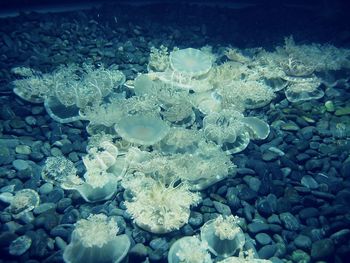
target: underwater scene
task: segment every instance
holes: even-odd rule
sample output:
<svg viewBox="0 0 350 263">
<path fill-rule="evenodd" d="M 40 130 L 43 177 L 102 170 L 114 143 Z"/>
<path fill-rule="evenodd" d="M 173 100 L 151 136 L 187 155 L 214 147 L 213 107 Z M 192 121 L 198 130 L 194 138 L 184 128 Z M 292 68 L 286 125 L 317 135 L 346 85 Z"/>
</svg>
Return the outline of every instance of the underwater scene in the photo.
<svg viewBox="0 0 350 263">
<path fill-rule="evenodd" d="M 118 262 L 221 263 L 342 263 L 350 262 L 350 23 L 347 5 L 340 1 L 253 1 L 39 1 L 14 0 L 0 3 L 0 263 L 114 263 Z"/>
</svg>

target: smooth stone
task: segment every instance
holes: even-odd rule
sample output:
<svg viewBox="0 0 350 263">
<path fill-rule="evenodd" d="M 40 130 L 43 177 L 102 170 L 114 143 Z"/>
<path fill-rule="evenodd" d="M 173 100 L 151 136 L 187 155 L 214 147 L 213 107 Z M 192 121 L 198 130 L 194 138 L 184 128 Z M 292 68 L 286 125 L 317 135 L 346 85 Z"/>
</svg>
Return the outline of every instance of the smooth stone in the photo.
<svg viewBox="0 0 350 263">
<path fill-rule="evenodd" d="M 31 168 L 30 167 L 30 166 L 28 162 L 29 161 L 18 159 L 12 162 L 13 167 L 18 171 L 23 171 Z"/>
<path fill-rule="evenodd" d="M 279 215 L 274 214 L 272 215 L 269 217 L 268 216 L 267 222 L 270 224 L 281 224 L 281 221 L 279 217 L 277 216 Z"/>
<path fill-rule="evenodd" d="M 265 217 L 268 217 L 274 213 L 274 210 L 269 201 L 265 199 L 261 199 L 263 200 L 259 200 L 256 206 L 260 214 Z"/>
<path fill-rule="evenodd" d="M 150 246 L 153 250 L 151 251 L 149 255 L 151 260 L 158 260 L 164 258 L 166 258 L 169 247 L 169 243 L 167 242 L 165 238 L 157 238 L 152 240 L 151 239 Z"/>
<path fill-rule="evenodd" d="M 76 223 L 79 218 L 80 218 L 79 211 L 76 209 L 72 209 L 72 210 L 64 214 L 62 218 L 60 223 L 63 224 L 72 224 Z"/>
<path fill-rule="evenodd" d="M 271 243 L 272 241 L 271 237 L 268 234 L 264 233 L 260 233 L 256 235 L 255 238 L 257 242 L 261 245 L 267 245 Z"/>
<path fill-rule="evenodd" d="M 55 237 L 60 237 L 66 240 L 70 237 L 73 226 L 72 224 L 72 229 L 67 228 L 64 227 L 60 225 L 57 226 L 53 227 L 50 232 L 50 236 Z"/>
<path fill-rule="evenodd" d="M 131 248 L 128 254 L 130 263 L 131 262 L 143 262 L 146 257 L 147 257 L 148 253 L 147 247 L 141 243 L 137 243 L 136 245 Z"/>
<path fill-rule="evenodd" d="M 53 185 L 50 183 L 45 183 L 39 187 L 39 193 L 41 194 L 45 194 L 43 195 L 50 193 L 53 189 Z"/>
<path fill-rule="evenodd" d="M 248 224 L 248 229 L 252 234 L 266 231 L 270 230 L 269 229 L 269 225 L 265 223 L 258 222 L 255 222 Z"/>
<path fill-rule="evenodd" d="M 312 259 L 317 260 L 324 260 L 333 255 L 334 255 L 335 245 L 334 247 L 334 242 L 330 239 L 322 239 L 324 240 L 319 240 L 314 242 L 312 245 L 311 251 L 311 255 Z"/>
<path fill-rule="evenodd" d="M 61 213 L 63 213 L 65 209 L 69 207 L 72 203 L 72 200 L 69 198 L 63 198 L 59 200 L 57 204 L 57 211 Z"/>
<path fill-rule="evenodd" d="M 323 160 L 315 159 L 312 159 L 308 160 L 305 164 L 305 166 L 306 170 L 311 171 L 318 170 L 316 169 L 321 169 L 323 167 L 324 163 L 324 161 Z"/>
<path fill-rule="evenodd" d="M 181 229 L 181 233 L 185 236 L 190 236 L 195 234 L 194 230 L 191 225 L 188 224 L 184 225 Z"/>
<path fill-rule="evenodd" d="M 289 123 L 285 123 L 281 125 L 281 130 L 288 131 L 298 131 L 300 128 L 296 123 L 292 122 L 287 122 Z"/>
<path fill-rule="evenodd" d="M 22 236 L 21 236 L 12 241 L 9 247 L 9 254 L 16 256 L 19 256 L 25 253 L 30 247 L 32 243 L 32 242 L 31 238 L 25 235 L 24 235 Z"/>
<path fill-rule="evenodd" d="M 305 263 L 309 263 L 311 260 L 310 254 L 309 256 L 305 251 L 299 249 L 294 251 L 293 252 L 291 258 L 292 258 L 292 262 Z"/>
<path fill-rule="evenodd" d="M 56 247 L 60 250 L 64 250 L 66 248 L 67 244 L 62 238 L 58 236 L 59 237 L 55 237 L 55 243 Z"/>
<path fill-rule="evenodd" d="M 299 211 L 299 215 L 301 219 L 305 219 L 313 217 L 317 217 L 319 214 L 319 210 L 313 207 L 307 207 L 309 208 L 305 208 Z"/>
<path fill-rule="evenodd" d="M 151 238 L 152 237 L 151 234 L 146 231 L 143 230 L 138 228 L 136 228 L 132 230 L 132 237 L 136 243 L 143 243 L 148 242 Z"/>
<path fill-rule="evenodd" d="M 304 127 L 298 132 L 300 133 L 304 140 L 310 140 L 312 138 L 315 131 L 316 130 L 315 127 L 311 126 L 306 126 L 308 127 Z"/>
<path fill-rule="evenodd" d="M 343 107 L 338 109 L 337 109 L 334 114 L 337 116 L 339 116 L 350 115 L 350 107 Z"/>
<path fill-rule="evenodd" d="M 259 189 L 261 185 L 261 181 L 257 178 L 256 177 L 252 177 L 250 178 L 249 178 L 248 182 L 247 182 L 249 186 L 249 188 L 256 192 L 258 192 Z"/>
<path fill-rule="evenodd" d="M 55 187 L 52 191 L 48 193 L 46 201 L 49 202 L 56 203 L 64 197 L 64 193 L 63 189 Z"/>
<path fill-rule="evenodd" d="M 2 145 L 0 145 L 0 165 L 8 164 L 12 162 L 14 158 L 11 153 L 9 149 Z"/>
<path fill-rule="evenodd" d="M 315 179 L 311 176 L 310 175 L 306 175 L 302 177 L 301 182 L 302 185 L 310 189 L 316 189 L 320 186 L 319 185 Z"/>
<path fill-rule="evenodd" d="M 333 243 L 338 244 L 342 242 L 346 242 L 346 240 L 349 240 L 350 234 L 350 229 L 343 229 L 341 230 L 340 230 L 330 236 L 330 238 L 335 242 Z"/>
<path fill-rule="evenodd" d="M 309 155 L 305 153 L 301 153 L 297 155 L 296 156 L 297 161 L 302 162 L 307 160 L 311 158 L 310 155 Z"/>
<path fill-rule="evenodd" d="M 239 191 L 238 196 L 241 200 L 247 201 L 249 202 L 251 200 L 256 199 L 258 195 L 257 192 L 256 192 L 251 189 L 247 187 L 244 187 Z"/>
<path fill-rule="evenodd" d="M 43 203 L 38 206 L 34 208 L 33 213 L 38 215 L 51 210 L 55 210 L 56 208 L 56 204 L 54 203 Z"/>
<path fill-rule="evenodd" d="M 227 190 L 226 197 L 227 203 L 233 210 L 237 210 L 241 205 L 241 202 L 237 195 L 237 192 L 235 188 L 231 187 L 230 186 Z"/>
<path fill-rule="evenodd" d="M 300 224 L 297 218 L 289 212 L 284 212 L 279 215 L 282 222 L 284 226 L 287 230 L 295 231 L 299 230 L 300 226 Z"/>
<path fill-rule="evenodd" d="M 299 235 L 294 239 L 294 243 L 296 247 L 306 250 L 310 249 L 312 244 L 312 241 L 308 236 L 302 235 L 301 234 Z"/>
<path fill-rule="evenodd" d="M 11 127 L 15 129 L 21 129 L 26 127 L 26 123 L 23 120 L 19 119 L 12 119 L 9 124 L 10 124 Z"/>
<path fill-rule="evenodd" d="M 15 152 L 18 154 L 28 155 L 31 154 L 31 148 L 27 145 L 18 145 L 17 147 L 16 145 Z"/>
<path fill-rule="evenodd" d="M 202 225 L 203 223 L 203 215 L 201 213 L 194 211 L 192 211 L 188 222 L 189 224 L 195 227 L 198 227 Z"/>
<path fill-rule="evenodd" d="M 43 229 L 38 229 L 34 234 L 33 232 L 33 236 L 30 236 L 32 240 L 32 244 L 30 248 L 30 253 L 32 257 L 37 258 L 43 258 L 48 255 L 48 244 L 49 238 L 48 236 Z"/>
<path fill-rule="evenodd" d="M 214 206 L 218 213 L 222 214 L 223 215 L 231 215 L 231 211 L 230 207 L 222 203 L 217 201 L 213 201 Z"/>
<path fill-rule="evenodd" d="M 273 245 L 268 245 L 264 246 L 261 248 L 260 248 L 258 252 L 259 258 L 264 259 L 268 259 L 272 257 L 272 255 L 273 257 L 275 253 L 277 249 L 277 248 L 275 244 L 271 244 Z"/>
<path fill-rule="evenodd" d="M 31 116 L 27 116 L 26 118 L 25 116 L 25 121 L 28 125 L 32 126 L 36 125 L 37 121 L 35 117 Z"/>
<path fill-rule="evenodd" d="M 53 228 L 58 225 L 59 221 L 59 219 L 58 215 L 54 212 L 50 212 L 48 213 L 43 214 L 39 215 L 41 216 L 45 219 L 44 224 L 43 226 L 45 230 L 49 231 Z"/>
<path fill-rule="evenodd" d="M 165 238 L 156 238 L 152 240 L 151 240 L 149 245 L 150 245 L 151 248 L 155 250 L 159 250 L 164 252 L 165 251 L 169 249 L 169 244 L 166 240 Z"/>
</svg>

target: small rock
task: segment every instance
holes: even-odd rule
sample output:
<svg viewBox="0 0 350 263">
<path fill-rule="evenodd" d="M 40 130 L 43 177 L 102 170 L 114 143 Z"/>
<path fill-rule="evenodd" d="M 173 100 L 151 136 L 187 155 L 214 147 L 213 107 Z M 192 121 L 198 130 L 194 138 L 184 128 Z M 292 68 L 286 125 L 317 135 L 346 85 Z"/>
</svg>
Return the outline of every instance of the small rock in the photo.
<svg viewBox="0 0 350 263">
<path fill-rule="evenodd" d="M 309 175 L 305 175 L 301 180 L 301 184 L 306 187 L 310 189 L 316 189 L 320 186 L 319 185 L 315 179 L 311 176 Z"/>
<path fill-rule="evenodd" d="M 285 228 L 292 231 L 296 231 L 299 230 L 300 226 L 300 225 L 297 218 L 289 212 L 285 212 L 280 214 L 280 218 Z"/>
<path fill-rule="evenodd" d="M 214 201 L 213 202 L 214 206 L 218 213 L 222 214 L 223 215 L 231 215 L 231 211 L 230 207 L 220 202 Z"/>
<path fill-rule="evenodd" d="M 258 222 L 255 222 L 248 224 L 248 229 L 252 234 L 266 231 L 270 230 L 269 229 L 269 225 L 265 223 Z"/>
<path fill-rule="evenodd" d="M 30 247 L 32 243 L 32 242 L 31 238 L 25 235 L 21 236 L 12 241 L 9 247 L 9 252 L 10 254 L 15 256 L 19 256 L 25 253 Z"/>
<path fill-rule="evenodd" d="M 262 247 L 258 252 L 259 258 L 264 259 L 268 259 L 272 257 L 275 253 L 277 248 L 276 245 L 272 244 L 273 245 L 267 245 Z"/>
<path fill-rule="evenodd" d="M 308 236 L 302 235 L 301 234 L 299 235 L 294 239 L 294 243 L 296 246 L 297 247 L 301 249 L 307 250 L 311 248 L 312 243 L 311 239 Z"/>
<path fill-rule="evenodd" d="M 325 260 L 334 254 L 335 246 L 334 247 L 334 242 L 330 239 L 322 239 L 324 240 L 319 240 L 315 242 L 312 244 L 311 253 L 311 257 L 315 260 Z"/>
<path fill-rule="evenodd" d="M 267 245 L 271 243 L 272 241 L 271 237 L 268 234 L 264 233 L 260 233 L 256 235 L 255 238 L 257 242 L 261 245 Z"/>
<path fill-rule="evenodd" d="M 299 249 L 294 251 L 293 251 L 292 255 L 291 259 L 292 257 L 292 262 L 305 263 L 309 263 L 311 261 L 311 257 L 304 251 Z"/>
</svg>

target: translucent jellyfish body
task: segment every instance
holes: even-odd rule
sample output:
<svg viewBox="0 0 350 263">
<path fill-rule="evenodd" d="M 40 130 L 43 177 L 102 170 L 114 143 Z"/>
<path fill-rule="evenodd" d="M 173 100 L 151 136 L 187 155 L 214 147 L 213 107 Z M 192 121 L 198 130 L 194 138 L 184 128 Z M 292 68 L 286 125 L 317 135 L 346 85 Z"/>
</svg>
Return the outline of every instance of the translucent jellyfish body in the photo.
<svg viewBox="0 0 350 263">
<path fill-rule="evenodd" d="M 207 243 L 211 252 L 217 256 L 227 257 L 239 252 L 243 247 L 245 243 L 245 237 L 243 232 L 238 224 L 238 219 L 233 216 L 224 217 L 220 215 L 220 216 L 215 219 L 207 221 L 201 228 L 201 240 Z"/>
<path fill-rule="evenodd" d="M 212 56 L 200 50 L 191 48 L 187 48 L 185 49 L 177 50 L 170 53 L 169 60 L 170 68 L 164 72 L 157 72 L 153 74 L 163 82 L 173 85 L 177 87 L 189 90 L 200 91 L 206 91 L 212 89 L 213 87 L 206 75 L 212 67 Z"/>
<path fill-rule="evenodd" d="M 245 117 L 240 112 L 233 110 L 225 109 L 217 113 L 214 112 L 206 116 L 203 120 L 203 129 L 205 137 L 209 140 L 213 141 L 222 147 L 222 148 L 227 154 L 231 154 L 239 152 L 245 149 L 249 143 L 250 139 L 248 132 L 244 128 L 244 126 L 241 121 Z"/>
<path fill-rule="evenodd" d="M 63 258 L 66 263 L 93 263 L 97 262 L 108 263 L 117 263 L 122 261 L 126 256 L 130 246 L 130 241 L 127 235 L 117 235 L 119 230 L 119 229 L 115 220 L 107 218 L 107 216 L 103 214 L 99 214 L 95 215 L 91 215 L 86 219 L 82 219 L 77 222 L 75 226 L 75 229 L 72 234 L 71 241 L 64 251 Z"/>
<path fill-rule="evenodd" d="M 203 133 L 196 131 L 198 130 L 187 129 L 179 127 L 173 127 L 165 137 L 158 143 L 155 146 L 156 149 L 165 154 L 180 153 L 194 153 L 199 147 L 200 143 L 204 141 Z"/>
<path fill-rule="evenodd" d="M 192 48 L 185 48 L 187 49 L 182 49 L 171 52 L 169 58 L 171 68 L 176 72 L 187 75 L 194 76 L 198 76 L 208 73 L 212 66 L 212 58 L 205 53 L 200 50 Z"/>
<path fill-rule="evenodd" d="M 31 189 L 23 189 L 19 191 L 18 191 L 11 199 L 10 205 L 8 209 L 11 214 L 15 217 L 19 217 L 25 213 L 30 211 L 32 210 L 39 205 L 40 201 L 40 198 L 37 192 Z"/>
<path fill-rule="evenodd" d="M 84 176 L 85 181 L 74 188 L 76 189 L 86 202 L 96 202 L 105 200 L 109 199 L 113 196 L 117 189 L 118 181 L 118 177 L 112 174 L 105 171 L 94 169 L 89 170 Z"/>
<path fill-rule="evenodd" d="M 50 183 L 56 184 L 65 189 L 74 189 L 75 186 L 81 184 L 82 180 L 76 175 L 77 170 L 76 169 L 73 162 L 62 156 L 55 157 L 48 157 L 43 168 L 42 167 L 41 175 L 42 179 Z"/>
<path fill-rule="evenodd" d="M 206 116 L 203 120 L 203 129 L 205 137 L 221 146 L 224 151 L 228 154 L 236 153 L 244 150 L 248 145 L 251 139 L 266 139 L 270 131 L 268 124 L 261 120 L 255 117 L 244 117 L 242 113 L 231 109 L 225 109 L 217 113 L 214 112 Z"/>
<path fill-rule="evenodd" d="M 143 145 L 152 145 L 156 143 L 165 137 L 169 130 L 169 126 L 163 121 L 158 117 L 151 115 L 129 115 L 122 119 L 115 125 L 115 129 L 118 134 L 125 140 L 132 143 Z"/>
<path fill-rule="evenodd" d="M 290 102 L 294 102 L 303 101 L 322 98 L 324 96 L 324 92 L 320 89 L 321 81 L 313 74 L 314 68 L 298 60 L 292 59 L 294 58 L 289 58 L 287 63 L 283 64 L 282 65 L 286 75 L 282 78 L 287 80 L 288 84 L 285 90 L 286 97 Z"/>
<path fill-rule="evenodd" d="M 293 82 L 289 83 L 285 91 L 286 98 L 291 102 L 296 102 L 322 98 L 324 96 L 324 92 L 320 88 L 321 83 L 319 80 L 315 79 L 309 79 L 311 80 Z"/>
<path fill-rule="evenodd" d="M 178 176 L 182 180 L 187 182 L 191 190 L 202 190 L 226 178 L 229 174 L 233 175 L 235 170 L 234 171 L 234 166 L 230 160 L 229 156 L 218 146 L 214 144 L 202 143 L 199 149 L 193 154 L 189 153 L 181 154 L 176 155 L 173 161 L 176 172 Z"/>
<path fill-rule="evenodd" d="M 147 187 L 143 187 L 137 194 L 136 192 L 132 202 L 126 202 L 127 210 L 131 215 L 138 226 L 150 232 L 159 234 L 163 233 L 167 233 L 178 229 L 188 222 L 190 214 L 190 206 L 195 205 L 199 202 L 200 198 L 198 194 L 190 192 L 186 185 L 181 185 L 175 186 L 171 184 L 168 186 L 154 180 L 151 183 L 148 178 L 147 183 Z M 129 184 L 130 185 L 136 185 L 134 184 Z"/>
<path fill-rule="evenodd" d="M 244 117 L 242 113 L 232 110 L 225 109 L 217 113 L 212 113 L 206 116 L 203 120 L 203 128 L 205 136 L 209 140 L 213 141 L 219 145 L 223 145 L 225 143 L 233 143 L 236 141 L 237 137 L 241 131 L 243 126 L 241 121 Z"/>
<path fill-rule="evenodd" d="M 93 147 L 88 150 L 88 154 L 87 155 L 83 157 L 83 162 L 87 170 L 95 169 L 99 169 L 106 170 L 112 166 L 116 161 L 119 151 L 118 153 L 118 148 L 110 142 L 108 141 L 101 141 L 103 142 L 99 143 L 98 147 Z"/>
<path fill-rule="evenodd" d="M 202 242 L 195 236 L 190 236 L 192 237 L 186 236 L 188 237 L 183 237 L 177 240 L 171 247 L 168 254 L 168 263 L 179 263 L 183 262 L 190 263 L 211 263 L 212 261 L 206 245 Z"/>
</svg>

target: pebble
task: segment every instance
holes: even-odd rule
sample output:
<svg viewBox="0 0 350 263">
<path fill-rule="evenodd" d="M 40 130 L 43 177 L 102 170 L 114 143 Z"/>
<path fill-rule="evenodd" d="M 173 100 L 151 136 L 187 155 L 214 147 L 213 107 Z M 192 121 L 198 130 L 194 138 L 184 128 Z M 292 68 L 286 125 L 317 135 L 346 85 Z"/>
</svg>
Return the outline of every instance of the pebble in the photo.
<svg viewBox="0 0 350 263">
<path fill-rule="evenodd" d="M 53 227 L 50 231 L 50 236 L 55 237 L 60 237 L 65 240 L 68 240 L 71 234 L 71 229 L 68 229 L 60 225 Z M 72 226 L 73 228 L 73 225 Z"/>
<path fill-rule="evenodd" d="M 148 250 L 146 246 L 141 243 L 137 243 L 136 245 L 131 248 L 128 255 L 129 255 L 129 261 L 132 262 L 144 262 L 144 260 L 147 256 L 148 254 Z"/>
<path fill-rule="evenodd" d="M 32 241 L 30 237 L 23 235 L 25 236 L 21 236 L 12 241 L 9 247 L 9 253 L 14 256 L 19 256 L 25 253 L 30 247 L 32 243 Z"/>
<path fill-rule="evenodd" d="M 202 225 L 203 223 L 203 215 L 201 213 L 194 211 L 192 211 L 190 215 L 190 217 L 188 223 L 193 226 L 196 227 L 198 227 Z"/>
<path fill-rule="evenodd" d="M 27 145 L 18 145 L 17 147 L 16 145 L 15 152 L 19 154 L 27 155 L 31 154 L 31 148 Z"/>
<path fill-rule="evenodd" d="M 69 207 L 72 203 L 72 200 L 69 198 L 63 198 L 59 200 L 57 204 L 57 211 L 61 213 L 63 213 L 65 209 Z"/>
<path fill-rule="evenodd" d="M 312 244 L 312 240 L 307 236 L 301 234 L 299 235 L 294 239 L 294 243 L 296 246 L 297 247 L 301 249 L 308 250 L 310 249 Z"/>
<path fill-rule="evenodd" d="M 62 218 L 60 223 L 63 224 L 72 224 L 76 223 L 80 216 L 79 215 L 79 211 L 77 209 L 73 209 L 70 211 L 65 213 Z"/>
<path fill-rule="evenodd" d="M 231 210 L 229 206 L 217 201 L 213 201 L 214 206 L 218 213 L 222 214 L 223 215 L 231 215 Z"/>
<path fill-rule="evenodd" d="M 272 255 L 273 257 L 275 253 L 277 249 L 277 248 L 275 244 L 271 244 L 273 245 L 266 245 L 259 249 L 258 253 L 259 257 L 259 258 L 264 259 L 268 259 L 272 257 Z"/>
<path fill-rule="evenodd" d="M 61 200 L 64 196 L 64 192 L 63 189 L 56 187 L 54 189 L 47 194 L 46 202 L 49 202 L 56 203 Z"/>
<path fill-rule="evenodd" d="M 146 231 L 143 230 L 138 228 L 136 228 L 132 230 L 132 237 L 136 243 L 144 243 L 148 242 L 151 238 L 151 234 Z"/>
<path fill-rule="evenodd" d="M 45 183 L 39 187 L 39 193 L 44 195 L 50 193 L 53 189 L 53 185 L 50 183 Z"/>
<path fill-rule="evenodd" d="M 326 260 L 331 256 L 333 255 L 335 249 L 334 242 L 330 239 L 322 239 L 324 240 L 319 240 L 313 243 L 312 246 L 311 251 L 311 255 L 312 259 L 317 260 Z"/>
<path fill-rule="evenodd" d="M 248 225 L 248 229 L 251 233 L 255 234 L 254 233 L 264 232 L 269 230 L 269 225 L 265 223 L 258 222 L 254 222 L 249 224 Z"/>
<path fill-rule="evenodd" d="M 317 217 L 319 214 L 319 210 L 313 207 L 307 207 L 309 208 L 305 208 L 299 211 L 299 217 L 302 219 L 307 219 L 313 217 Z"/>
<path fill-rule="evenodd" d="M 264 233 L 260 233 L 256 235 L 255 238 L 257 242 L 261 245 L 267 245 L 271 243 L 272 241 L 271 237 L 268 234 Z"/>
<path fill-rule="evenodd" d="M 37 215 L 41 214 L 50 210 L 55 210 L 56 208 L 56 204 L 54 203 L 43 203 L 38 206 L 34 208 L 33 212 Z"/>
<path fill-rule="evenodd" d="M 6 146 L 0 144 L 0 165 L 3 165 L 11 163 L 14 159 L 14 155 L 13 157 L 12 154 L 8 148 L 6 148 Z"/>
<path fill-rule="evenodd" d="M 311 260 L 310 254 L 309 256 L 305 251 L 298 249 L 292 252 L 292 256 L 291 257 L 293 262 L 304 263 L 309 263 Z"/>
<path fill-rule="evenodd" d="M 22 171 L 26 170 L 30 168 L 30 166 L 28 162 L 29 161 L 18 159 L 12 162 L 13 167 L 18 171 Z"/>
<path fill-rule="evenodd" d="M 320 186 L 319 185 L 315 179 L 311 176 L 310 175 L 306 175 L 302 177 L 301 182 L 302 185 L 310 189 L 316 189 Z"/>
<path fill-rule="evenodd" d="M 292 214 L 289 212 L 284 212 L 286 213 L 282 213 L 279 215 L 282 222 L 284 226 L 287 230 L 296 231 L 298 231 L 300 229 L 300 225 L 297 218 Z"/>
<path fill-rule="evenodd" d="M 48 245 L 49 237 L 45 232 L 43 229 L 38 229 L 34 234 L 33 232 L 33 236 L 30 236 L 32 240 L 32 244 L 30 248 L 30 253 L 33 257 L 42 258 L 43 258 L 48 255 Z"/>
</svg>

